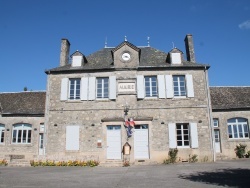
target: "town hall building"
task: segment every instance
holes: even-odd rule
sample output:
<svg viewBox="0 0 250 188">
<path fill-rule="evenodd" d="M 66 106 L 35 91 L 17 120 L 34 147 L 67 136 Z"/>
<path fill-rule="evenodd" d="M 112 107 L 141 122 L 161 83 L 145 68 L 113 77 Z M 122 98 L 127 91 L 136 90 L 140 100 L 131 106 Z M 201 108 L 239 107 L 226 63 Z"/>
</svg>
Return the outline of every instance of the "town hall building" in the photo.
<svg viewBox="0 0 250 188">
<path fill-rule="evenodd" d="M 0 93 L 0 158 L 17 158 L 21 156 L 28 160 L 32 159 L 43 160 L 47 159 L 59 161 L 96 159 L 102 164 L 107 164 L 113 161 L 122 161 L 126 158 L 131 164 L 154 163 L 162 163 L 168 156 L 168 151 L 173 148 L 178 148 L 178 162 L 188 161 L 189 157 L 197 154 L 199 161 L 214 161 L 218 159 L 235 158 L 234 147 L 240 143 L 247 144 L 250 151 L 249 129 L 250 109 L 250 87 L 209 87 L 208 72 L 210 65 L 196 62 L 192 35 L 188 34 L 184 39 L 185 47 L 185 55 L 179 48 L 173 48 L 168 53 L 149 46 L 137 46 L 126 40 L 115 47 L 106 47 L 87 56 L 83 52 L 75 51 L 70 56 L 70 42 L 66 39 L 61 40 L 60 64 L 56 67 L 45 71 L 47 75 L 47 92 Z M 125 150 L 126 145 L 130 148 Z"/>
</svg>

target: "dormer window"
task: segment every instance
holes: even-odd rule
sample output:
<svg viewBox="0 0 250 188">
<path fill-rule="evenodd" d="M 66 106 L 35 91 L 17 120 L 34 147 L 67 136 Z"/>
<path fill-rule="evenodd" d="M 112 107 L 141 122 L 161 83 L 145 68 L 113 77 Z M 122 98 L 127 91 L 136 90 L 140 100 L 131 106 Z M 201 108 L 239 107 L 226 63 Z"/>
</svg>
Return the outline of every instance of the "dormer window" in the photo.
<svg viewBox="0 0 250 188">
<path fill-rule="evenodd" d="M 84 56 L 81 52 L 77 51 L 75 52 L 71 55 L 72 61 L 71 66 L 74 67 L 79 67 L 83 65 L 84 61 Z"/>
<path fill-rule="evenodd" d="M 171 64 L 181 64 L 181 54 L 179 53 L 171 53 Z"/>
</svg>

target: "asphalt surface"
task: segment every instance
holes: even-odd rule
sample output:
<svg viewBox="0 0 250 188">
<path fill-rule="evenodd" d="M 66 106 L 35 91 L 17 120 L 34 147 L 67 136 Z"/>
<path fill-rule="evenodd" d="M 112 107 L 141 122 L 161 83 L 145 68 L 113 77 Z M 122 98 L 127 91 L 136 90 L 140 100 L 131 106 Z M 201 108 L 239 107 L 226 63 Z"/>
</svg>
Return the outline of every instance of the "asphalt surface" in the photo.
<svg viewBox="0 0 250 188">
<path fill-rule="evenodd" d="M 156 165 L 121 167 L 38 167 L 6 167 L 0 166 L 0 188 L 141 188 L 159 188 L 163 187 L 172 188 L 184 187 L 186 188 L 227 187 L 250 188 L 250 159 L 241 159 L 243 160 L 221 161 L 213 163 L 192 163 L 163 165 Z"/>
</svg>

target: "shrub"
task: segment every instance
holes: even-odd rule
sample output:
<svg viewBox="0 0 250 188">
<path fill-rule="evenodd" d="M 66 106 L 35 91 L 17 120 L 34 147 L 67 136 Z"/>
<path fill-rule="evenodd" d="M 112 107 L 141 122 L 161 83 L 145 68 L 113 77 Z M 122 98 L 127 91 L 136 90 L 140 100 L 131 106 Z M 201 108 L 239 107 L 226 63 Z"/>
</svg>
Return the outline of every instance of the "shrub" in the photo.
<svg viewBox="0 0 250 188">
<path fill-rule="evenodd" d="M 123 162 L 123 167 L 127 167 L 130 166 L 130 162 L 126 160 L 126 161 Z"/>
<path fill-rule="evenodd" d="M 246 152 L 245 150 L 246 150 L 247 145 L 241 144 L 241 143 L 235 146 L 237 147 L 234 149 L 236 154 L 238 158 L 244 158 L 244 156 Z"/>
<path fill-rule="evenodd" d="M 92 167 L 97 166 L 99 165 L 99 161 L 93 160 L 85 161 L 73 160 L 75 161 L 68 160 L 70 161 L 60 161 L 56 162 L 51 160 L 47 160 L 43 162 L 43 161 L 40 160 L 38 161 L 31 160 L 30 162 L 31 166 L 35 167 L 38 166 L 82 166 L 80 167 L 88 166 Z"/>
<path fill-rule="evenodd" d="M 247 152 L 245 156 L 246 158 L 250 158 L 250 150 L 248 151 Z"/>
<path fill-rule="evenodd" d="M 168 158 L 163 161 L 163 164 L 166 164 L 175 163 L 177 158 L 178 150 L 177 148 L 173 149 L 170 149 L 168 153 Z"/>
<path fill-rule="evenodd" d="M 0 166 L 7 166 L 8 164 L 8 163 L 5 159 L 1 159 L 3 160 L 0 160 Z"/>
<path fill-rule="evenodd" d="M 190 163 L 194 163 L 198 161 L 197 157 L 199 156 L 196 154 L 191 155 L 193 156 L 189 155 L 189 161 Z"/>
</svg>

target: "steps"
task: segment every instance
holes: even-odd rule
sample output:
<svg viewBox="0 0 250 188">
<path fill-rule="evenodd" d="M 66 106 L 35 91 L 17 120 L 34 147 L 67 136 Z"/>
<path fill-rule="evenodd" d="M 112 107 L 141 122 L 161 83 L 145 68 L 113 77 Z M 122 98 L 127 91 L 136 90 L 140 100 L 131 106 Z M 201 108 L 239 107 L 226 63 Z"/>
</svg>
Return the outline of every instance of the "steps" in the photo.
<svg viewBox="0 0 250 188">
<path fill-rule="evenodd" d="M 30 163 L 31 162 L 24 159 L 13 159 L 9 162 L 8 166 L 11 167 L 31 167 Z"/>
<path fill-rule="evenodd" d="M 121 160 L 106 160 L 105 162 L 101 162 L 99 165 L 99 166 L 104 167 L 122 167 L 123 165 L 123 161 Z"/>
</svg>

